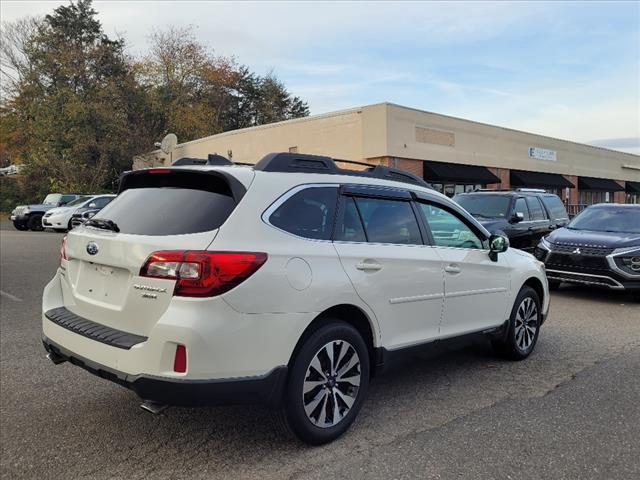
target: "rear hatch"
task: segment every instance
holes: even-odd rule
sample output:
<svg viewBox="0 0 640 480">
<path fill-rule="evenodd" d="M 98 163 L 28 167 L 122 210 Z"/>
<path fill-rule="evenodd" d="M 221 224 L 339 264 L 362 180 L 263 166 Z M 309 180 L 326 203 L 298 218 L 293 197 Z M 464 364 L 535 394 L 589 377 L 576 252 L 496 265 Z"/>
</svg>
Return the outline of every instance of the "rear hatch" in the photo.
<svg viewBox="0 0 640 480">
<path fill-rule="evenodd" d="M 215 170 L 155 169 L 132 172 L 124 175 L 121 181 L 119 195 L 86 224 L 70 232 L 66 241 L 66 261 L 62 262 L 64 306 L 78 315 L 107 326 L 139 335 L 147 335 L 168 307 L 172 297 L 175 280 L 140 277 L 140 271 L 146 260 L 153 252 L 172 250 L 206 250 L 215 237 L 219 228 L 231 214 L 244 194 L 253 176 L 252 170 L 238 167 L 240 180 L 228 172 Z"/>
</svg>

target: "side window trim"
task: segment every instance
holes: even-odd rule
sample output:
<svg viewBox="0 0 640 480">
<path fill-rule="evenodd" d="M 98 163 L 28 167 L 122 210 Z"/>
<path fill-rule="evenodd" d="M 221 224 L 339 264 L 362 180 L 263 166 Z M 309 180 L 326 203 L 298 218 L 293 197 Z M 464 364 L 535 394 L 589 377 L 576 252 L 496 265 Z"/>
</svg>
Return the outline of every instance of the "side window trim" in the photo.
<svg viewBox="0 0 640 480">
<path fill-rule="evenodd" d="M 409 191 L 397 189 L 397 188 L 374 185 L 358 184 L 342 184 L 338 192 L 342 195 L 371 198 L 395 200 L 398 201 L 411 201 L 412 197 L 411 193 Z"/>
<path fill-rule="evenodd" d="M 525 206 L 528 219 L 522 221 L 518 223 L 522 224 L 526 223 L 530 223 L 532 222 L 530 213 L 528 205 L 526 201 L 526 198 L 522 196 L 518 197 L 516 197 L 514 201 L 513 214 L 517 213 L 517 207 L 516 209 L 517 201 L 521 199 Z"/>
<path fill-rule="evenodd" d="M 315 183 L 313 184 L 304 184 L 293 187 L 273 201 L 271 205 L 264 210 L 261 216 L 261 220 L 267 225 L 281 232 L 296 238 L 309 241 L 318 242 L 332 242 L 335 232 L 336 223 L 338 216 L 340 198 L 339 191 L 340 185 L 333 183 Z M 272 214 L 290 198 L 296 194 L 310 188 L 336 188 L 336 206 L 333 217 L 329 239 L 317 239 L 300 236 L 274 225 L 269 221 Z"/>
<path fill-rule="evenodd" d="M 353 196 L 349 195 L 345 195 L 338 192 L 338 196 L 335 216 L 331 239 L 331 242 L 363 244 L 368 243 L 368 237 L 361 214 L 356 202 L 354 200 Z M 336 238 L 338 231 L 338 223 L 341 218 L 343 218 L 346 207 L 346 201 L 352 201 L 357 213 L 360 224 L 365 237 L 365 241 L 345 240 Z"/>
<path fill-rule="evenodd" d="M 479 230 L 471 223 L 454 209 L 442 202 L 436 200 L 420 198 L 418 197 L 415 202 L 417 204 L 421 203 L 423 204 L 432 205 L 449 213 L 458 219 L 474 233 L 482 243 L 482 249 L 472 249 L 460 247 L 454 247 L 440 246 L 436 245 L 430 226 L 423 211 L 416 205 L 418 211 L 427 231 L 430 246 L 441 248 L 487 251 L 489 250 L 488 239 L 484 233 Z"/>
<path fill-rule="evenodd" d="M 529 211 L 530 221 L 529 219 L 528 223 L 532 223 L 545 222 L 550 221 L 550 217 L 547 212 L 546 208 L 541 200 L 538 196 L 530 196 L 526 197 L 518 197 L 524 199 L 526 204 Z M 537 201 L 540 208 L 543 214 L 547 218 L 539 219 L 532 219 L 532 210 L 529 206 L 530 199 L 535 199 L 531 201 Z M 525 223 L 524 221 L 520 223 Z"/>
<path fill-rule="evenodd" d="M 424 228 L 423 221 L 412 199 L 411 193 L 391 188 L 365 185 L 355 185 L 358 189 L 352 188 L 354 185 L 342 185 L 339 190 L 339 195 L 332 235 L 332 241 L 344 243 L 372 243 L 379 244 L 379 242 L 370 242 L 368 232 L 358 203 L 354 198 L 368 198 L 382 200 L 395 201 L 409 203 L 418 227 L 419 232 L 422 243 L 418 244 L 386 243 L 383 245 L 414 246 L 430 246 L 430 233 Z M 346 208 L 345 201 L 350 198 L 353 199 L 356 210 L 365 235 L 365 242 L 360 242 L 345 240 L 335 239 L 335 235 L 337 230 L 337 223 Z M 388 190 L 394 193 L 398 192 L 398 195 L 378 194 L 378 191 Z M 366 191 L 366 187 L 371 187 L 371 192 Z"/>
</svg>

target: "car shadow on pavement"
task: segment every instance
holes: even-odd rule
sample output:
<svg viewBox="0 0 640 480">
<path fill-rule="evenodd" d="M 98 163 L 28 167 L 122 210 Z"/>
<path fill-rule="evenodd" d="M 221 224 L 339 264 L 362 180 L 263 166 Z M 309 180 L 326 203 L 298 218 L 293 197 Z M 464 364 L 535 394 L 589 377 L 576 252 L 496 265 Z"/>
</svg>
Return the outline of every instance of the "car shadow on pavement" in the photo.
<svg viewBox="0 0 640 480">
<path fill-rule="evenodd" d="M 551 299 L 553 303 L 553 296 L 560 296 L 569 299 L 573 299 L 581 301 L 603 302 L 615 304 L 631 304 L 635 303 L 631 293 L 626 291 L 605 289 L 586 285 L 585 286 L 579 285 L 562 284 L 559 289 L 551 292 Z"/>
</svg>

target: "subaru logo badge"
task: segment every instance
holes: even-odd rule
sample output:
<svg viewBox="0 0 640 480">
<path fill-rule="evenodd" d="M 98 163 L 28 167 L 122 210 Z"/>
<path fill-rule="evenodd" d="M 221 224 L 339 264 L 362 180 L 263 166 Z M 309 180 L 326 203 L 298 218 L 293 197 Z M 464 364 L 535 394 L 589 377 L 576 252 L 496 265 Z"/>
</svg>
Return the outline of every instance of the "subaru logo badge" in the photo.
<svg viewBox="0 0 640 480">
<path fill-rule="evenodd" d="M 98 245 L 94 242 L 89 242 L 86 247 L 86 250 L 89 255 L 95 255 L 98 253 L 99 249 Z"/>
<path fill-rule="evenodd" d="M 572 254 L 576 254 L 577 255 L 581 254 L 581 249 L 578 247 L 573 250 Z"/>
</svg>

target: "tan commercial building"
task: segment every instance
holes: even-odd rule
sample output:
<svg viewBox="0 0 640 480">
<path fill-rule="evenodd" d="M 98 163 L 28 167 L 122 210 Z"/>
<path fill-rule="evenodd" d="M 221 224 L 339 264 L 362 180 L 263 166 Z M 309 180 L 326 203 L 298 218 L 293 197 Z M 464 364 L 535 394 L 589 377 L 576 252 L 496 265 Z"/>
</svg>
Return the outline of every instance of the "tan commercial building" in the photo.
<svg viewBox="0 0 640 480">
<path fill-rule="evenodd" d="M 164 165 L 183 157 L 204 158 L 214 153 L 230 158 L 235 162 L 254 163 L 268 153 L 282 151 L 326 155 L 338 159 L 353 160 L 402 168 L 422 177 L 439 190 L 449 195 L 478 188 L 509 189 L 522 187 L 541 188 L 557 193 L 573 211 L 579 210 L 582 206 L 601 202 L 640 203 L 640 156 L 485 124 L 387 103 L 381 103 L 362 107 L 223 133 L 180 144 L 168 155 L 158 150 L 134 159 L 134 168 Z"/>
</svg>

